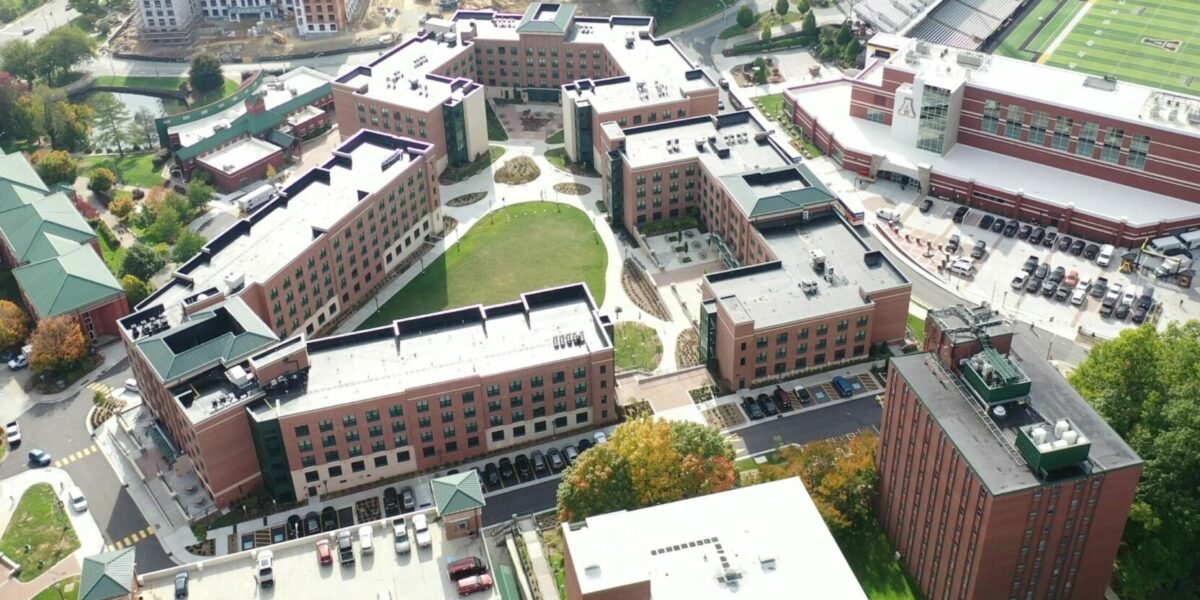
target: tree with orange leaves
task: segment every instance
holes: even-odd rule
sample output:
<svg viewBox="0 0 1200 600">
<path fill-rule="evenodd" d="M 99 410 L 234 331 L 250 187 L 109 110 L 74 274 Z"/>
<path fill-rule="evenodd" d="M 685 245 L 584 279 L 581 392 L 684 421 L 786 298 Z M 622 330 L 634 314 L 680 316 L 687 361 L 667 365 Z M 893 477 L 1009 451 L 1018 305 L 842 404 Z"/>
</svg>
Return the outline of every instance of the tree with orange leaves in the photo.
<svg viewBox="0 0 1200 600">
<path fill-rule="evenodd" d="M 50 377 L 62 376 L 79 366 L 88 355 L 89 346 L 77 318 L 72 315 L 63 315 L 42 320 L 35 329 L 31 340 L 32 350 L 30 358 L 30 368 L 35 373 Z"/>
<path fill-rule="evenodd" d="M 875 498 L 877 434 L 865 430 L 850 438 L 815 441 L 801 446 L 788 446 L 779 450 L 778 459 L 759 467 L 759 481 L 771 481 L 799 475 L 827 524 L 833 529 L 846 529 L 870 516 Z"/>
<path fill-rule="evenodd" d="M 737 481 L 733 460 L 734 453 L 715 428 L 692 423 L 645 419 L 640 419 L 620 425 L 612 434 L 611 441 L 588 450 L 566 472 L 558 490 L 559 520 L 570 522 L 613 511 L 646 507 L 732 489 Z"/>
<path fill-rule="evenodd" d="M 22 343 L 28 334 L 29 317 L 21 307 L 9 300 L 0 300 L 0 349 L 7 349 Z"/>
</svg>

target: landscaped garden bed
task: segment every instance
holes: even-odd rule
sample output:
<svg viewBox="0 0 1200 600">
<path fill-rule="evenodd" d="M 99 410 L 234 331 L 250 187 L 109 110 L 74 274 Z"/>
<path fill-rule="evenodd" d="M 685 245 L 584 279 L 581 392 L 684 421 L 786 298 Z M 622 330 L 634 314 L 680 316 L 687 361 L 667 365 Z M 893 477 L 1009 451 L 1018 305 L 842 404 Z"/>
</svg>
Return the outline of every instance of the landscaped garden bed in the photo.
<svg viewBox="0 0 1200 600">
<path fill-rule="evenodd" d="M 487 192 L 472 192 L 458 196 L 446 202 L 446 206 L 455 207 L 462 207 L 470 205 L 482 200 L 487 197 Z"/>
<path fill-rule="evenodd" d="M 494 175 L 494 182 L 512 185 L 520 185 L 532 182 L 540 176 L 540 169 L 531 157 L 520 156 L 508 160 Z"/>
<path fill-rule="evenodd" d="M 583 184 L 570 182 L 556 183 L 554 186 L 555 191 L 563 194 L 579 196 L 585 195 L 591 192 L 591 188 L 588 186 Z"/>
<path fill-rule="evenodd" d="M 544 153 L 545 158 L 555 167 L 560 170 L 578 176 L 595 177 L 599 177 L 599 173 L 590 167 L 573 162 L 571 162 L 564 148 L 553 148 Z"/>
</svg>

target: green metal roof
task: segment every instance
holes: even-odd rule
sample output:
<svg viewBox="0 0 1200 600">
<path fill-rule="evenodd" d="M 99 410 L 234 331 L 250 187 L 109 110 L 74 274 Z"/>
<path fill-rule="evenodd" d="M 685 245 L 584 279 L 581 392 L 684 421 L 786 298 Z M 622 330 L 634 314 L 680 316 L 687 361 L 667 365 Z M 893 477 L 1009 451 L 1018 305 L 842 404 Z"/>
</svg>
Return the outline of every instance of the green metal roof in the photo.
<svg viewBox="0 0 1200 600">
<path fill-rule="evenodd" d="M 834 200 L 836 197 L 805 164 L 797 164 L 750 173 L 744 173 L 722 176 L 722 180 L 735 198 L 751 218 L 761 217 L 801 210 Z M 772 175 L 783 175 L 791 173 L 796 183 L 787 182 L 785 177 L 779 180 L 786 189 L 776 192 L 765 189 L 751 183 L 747 178 L 768 178 Z"/>
<path fill-rule="evenodd" d="M 29 299 L 39 319 L 71 313 L 125 294 L 123 289 L 102 260 L 89 245 L 74 244 L 74 248 L 58 256 L 27 265 L 13 270 L 13 275 Z"/>
<path fill-rule="evenodd" d="M 539 3 L 529 5 L 516 29 L 518 33 L 551 34 L 564 35 L 570 24 L 576 9 L 574 4 Z M 552 18 L 544 18 L 552 14 Z"/>
<path fill-rule="evenodd" d="M 435 504 L 440 515 L 451 514 L 481 508 L 486 504 L 480 480 L 477 472 L 473 470 L 449 475 L 432 480 L 430 485 L 434 496 Z"/>
<path fill-rule="evenodd" d="M 63 193 L 54 193 L 28 203 L 0 212 L 0 231 L 8 242 L 19 262 L 28 263 L 47 259 L 59 255 L 58 245 L 47 236 L 76 241 L 77 245 L 89 242 L 97 236 L 68 198 Z"/>
<path fill-rule="evenodd" d="M 0 180 L 7 180 L 31 188 L 45 192 L 49 191 L 28 160 L 21 153 L 7 154 L 0 153 Z"/>
<path fill-rule="evenodd" d="M 498 569 L 494 572 L 495 578 L 495 587 L 499 592 L 499 596 L 500 600 L 520 600 L 519 588 L 514 570 L 510 565 L 500 565 Z"/>
<path fill-rule="evenodd" d="M 170 381 L 224 362 L 231 362 L 257 351 L 279 340 L 274 333 L 240 298 L 233 298 L 204 311 L 191 316 L 187 321 L 160 334 L 137 341 L 137 346 L 164 381 Z"/>
<path fill-rule="evenodd" d="M 295 137 L 273 128 L 267 135 L 266 140 L 269 142 L 282 148 L 289 148 L 295 141 Z"/>
<path fill-rule="evenodd" d="M 135 574 L 135 548 L 131 546 L 120 550 L 98 554 L 84 558 L 78 600 L 104 600 L 125 597 L 132 593 Z"/>
<path fill-rule="evenodd" d="M 273 142 L 268 132 L 285 123 L 288 115 L 297 110 L 314 102 L 320 98 L 331 93 L 331 83 L 327 82 L 305 93 L 297 95 L 274 108 L 257 114 L 246 112 L 230 123 L 229 127 L 210 136 L 191 146 L 179 149 L 174 153 L 179 160 L 188 160 L 199 156 L 220 147 L 228 142 L 245 135 L 258 137 L 267 134 L 267 140 Z"/>
</svg>

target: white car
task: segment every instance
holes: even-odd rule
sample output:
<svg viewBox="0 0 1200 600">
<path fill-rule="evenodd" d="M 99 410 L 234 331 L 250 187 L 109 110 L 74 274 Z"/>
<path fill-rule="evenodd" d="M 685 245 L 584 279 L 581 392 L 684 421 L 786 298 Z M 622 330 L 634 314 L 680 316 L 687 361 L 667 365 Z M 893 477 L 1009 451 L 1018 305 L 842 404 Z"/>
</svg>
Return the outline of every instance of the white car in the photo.
<svg viewBox="0 0 1200 600">
<path fill-rule="evenodd" d="M 881 208 L 876 211 L 877 218 L 887 223 L 899 222 L 900 216 L 897 211 L 887 208 Z"/>
<path fill-rule="evenodd" d="M 5 427 L 6 433 L 7 445 L 11 448 L 20 443 L 21 439 L 21 434 L 19 425 L 16 420 L 8 423 Z"/>
<path fill-rule="evenodd" d="M 13 371 L 19 370 L 29 366 L 29 359 L 27 354 L 22 353 L 8 362 L 8 368 Z"/>
<path fill-rule="evenodd" d="M 391 522 L 393 531 L 394 543 L 394 547 L 397 554 L 405 554 L 411 551 L 411 544 L 409 538 L 406 519 L 403 517 L 396 517 Z"/>
<path fill-rule="evenodd" d="M 360 551 L 362 555 L 372 554 L 373 550 L 372 531 L 370 526 L 363 526 L 359 528 L 358 533 L 360 544 Z"/>
<path fill-rule="evenodd" d="M 418 547 L 430 547 L 432 542 L 432 537 L 428 527 L 427 516 L 423 513 L 412 515 L 412 521 L 416 540 Z"/>
<path fill-rule="evenodd" d="M 140 392 L 136 379 L 131 378 L 124 381 L 124 388 L 128 391 L 135 394 L 139 394 Z"/>
<path fill-rule="evenodd" d="M 1080 286 L 1075 288 L 1070 299 L 1070 303 L 1075 306 L 1081 306 L 1085 301 L 1087 297 L 1087 288 L 1083 286 Z"/>
<path fill-rule="evenodd" d="M 608 441 L 607 436 L 604 431 L 598 431 L 593 434 L 593 438 L 596 445 L 604 444 Z"/>
<path fill-rule="evenodd" d="M 270 550 L 262 550 L 255 557 L 257 567 L 255 573 L 255 577 L 260 586 L 264 588 L 269 587 L 273 587 L 274 583 L 273 570 L 273 552 Z"/>
<path fill-rule="evenodd" d="M 75 486 L 70 486 L 66 492 L 69 503 L 76 512 L 85 512 L 88 507 L 87 501 L 81 490 Z"/>
</svg>

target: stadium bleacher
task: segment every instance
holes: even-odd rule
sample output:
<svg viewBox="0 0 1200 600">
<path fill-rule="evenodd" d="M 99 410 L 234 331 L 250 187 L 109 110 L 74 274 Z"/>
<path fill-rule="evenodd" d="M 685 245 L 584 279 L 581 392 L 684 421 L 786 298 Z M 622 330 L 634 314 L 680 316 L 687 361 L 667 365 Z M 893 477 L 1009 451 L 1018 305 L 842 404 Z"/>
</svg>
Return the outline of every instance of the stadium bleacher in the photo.
<svg viewBox="0 0 1200 600">
<path fill-rule="evenodd" d="M 996 31 L 1020 6 L 1022 0 L 946 0 L 930 12 L 928 16 L 908 32 L 909 37 L 926 40 L 935 43 L 971 50 L 978 50 L 986 39 Z"/>
</svg>

